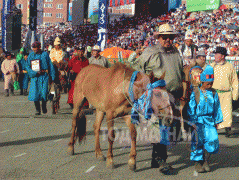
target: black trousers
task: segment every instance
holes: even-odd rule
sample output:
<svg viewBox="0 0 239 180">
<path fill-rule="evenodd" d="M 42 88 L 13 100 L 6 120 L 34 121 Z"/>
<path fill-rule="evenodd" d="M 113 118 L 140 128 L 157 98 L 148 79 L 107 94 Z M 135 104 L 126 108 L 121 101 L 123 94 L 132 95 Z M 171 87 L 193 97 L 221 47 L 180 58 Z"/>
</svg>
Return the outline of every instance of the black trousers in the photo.
<svg viewBox="0 0 239 180">
<path fill-rule="evenodd" d="M 153 144 L 153 151 L 154 155 L 160 159 L 164 160 L 165 162 L 168 156 L 167 153 L 167 145 L 162 144 L 158 143 L 154 143 L 156 144 Z"/>
<path fill-rule="evenodd" d="M 34 101 L 35 107 L 37 112 L 41 112 L 41 110 L 40 101 Z M 46 105 L 46 101 L 42 100 L 42 111 L 45 112 L 47 111 Z"/>
<path fill-rule="evenodd" d="M 168 158 L 167 151 L 167 146 L 163 144 L 157 143 L 153 143 L 152 159 L 151 163 L 151 167 L 154 168 L 158 168 L 160 166 L 160 162 L 166 162 L 167 156 Z"/>
</svg>

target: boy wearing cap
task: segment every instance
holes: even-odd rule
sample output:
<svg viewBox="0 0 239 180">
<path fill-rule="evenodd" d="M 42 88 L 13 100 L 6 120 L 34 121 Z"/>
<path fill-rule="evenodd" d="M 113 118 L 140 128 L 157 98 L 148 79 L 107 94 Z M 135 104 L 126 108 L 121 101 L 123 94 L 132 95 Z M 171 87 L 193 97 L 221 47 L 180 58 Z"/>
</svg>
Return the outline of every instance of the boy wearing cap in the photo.
<svg viewBox="0 0 239 180">
<path fill-rule="evenodd" d="M 200 76 L 200 80 L 202 84 L 199 90 L 200 95 L 198 101 L 196 96 L 194 92 L 191 93 L 188 109 L 189 120 L 195 124 L 195 130 L 192 136 L 191 153 L 190 160 L 195 162 L 195 170 L 200 173 L 205 171 L 209 173 L 210 169 L 208 162 L 210 155 L 218 152 L 219 146 L 218 134 L 216 128 L 217 124 L 222 123 L 223 119 L 222 113 L 218 96 L 219 95 L 215 92 L 211 90 L 214 78 L 213 68 L 209 64 L 205 69 Z"/>
<path fill-rule="evenodd" d="M 215 56 L 215 61 L 211 65 L 214 69 L 214 82 L 212 87 L 217 91 L 221 105 L 221 107 L 223 115 L 223 120 L 224 120 L 220 125 L 219 123 L 218 129 L 222 129 L 225 128 L 226 133 L 226 137 L 231 137 L 229 136 L 233 134 L 231 130 L 232 122 L 232 100 L 236 101 L 238 98 L 238 78 L 235 70 L 232 64 L 226 61 L 225 58 L 227 56 L 227 52 L 226 48 L 222 47 L 217 47 L 215 51 L 214 50 Z"/>
</svg>

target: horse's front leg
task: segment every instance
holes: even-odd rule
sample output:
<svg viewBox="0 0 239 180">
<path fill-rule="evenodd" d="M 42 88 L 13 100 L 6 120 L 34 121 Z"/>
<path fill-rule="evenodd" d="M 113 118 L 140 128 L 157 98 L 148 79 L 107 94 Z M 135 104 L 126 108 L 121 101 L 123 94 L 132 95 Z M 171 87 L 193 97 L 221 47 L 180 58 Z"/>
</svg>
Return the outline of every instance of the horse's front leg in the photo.
<svg viewBox="0 0 239 180">
<path fill-rule="evenodd" d="M 95 140 L 95 154 L 97 159 L 101 160 L 105 160 L 105 158 L 103 154 L 102 153 L 100 146 L 99 133 L 100 135 L 100 129 L 104 116 L 104 112 L 100 111 L 101 110 L 96 109 L 96 120 L 94 124 L 94 128 Z"/>
<path fill-rule="evenodd" d="M 129 116 L 125 116 L 124 119 L 126 123 L 130 130 L 131 140 L 131 149 L 129 157 L 128 166 L 129 164 L 129 169 L 133 171 L 137 170 L 136 169 L 136 142 L 137 132 L 134 124 L 131 123 L 131 117 Z"/>
<path fill-rule="evenodd" d="M 111 112 L 107 112 L 106 114 L 107 118 L 107 122 L 108 134 L 108 140 L 109 144 L 108 148 L 107 159 L 106 166 L 109 168 L 114 168 L 113 159 L 113 144 L 115 137 L 113 126 L 114 126 L 113 115 L 113 113 Z"/>
</svg>

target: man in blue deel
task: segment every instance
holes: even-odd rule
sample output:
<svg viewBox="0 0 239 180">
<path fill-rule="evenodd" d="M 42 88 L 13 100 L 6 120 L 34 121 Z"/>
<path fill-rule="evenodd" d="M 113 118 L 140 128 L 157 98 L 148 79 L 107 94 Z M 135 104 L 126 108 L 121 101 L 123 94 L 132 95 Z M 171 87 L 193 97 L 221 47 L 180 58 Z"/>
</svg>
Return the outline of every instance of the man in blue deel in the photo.
<svg viewBox="0 0 239 180">
<path fill-rule="evenodd" d="M 195 162 L 195 170 L 200 173 L 211 171 L 208 163 L 209 158 L 211 154 L 216 154 L 219 149 L 219 145 L 218 134 L 216 129 L 217 125 L 223 121 L 223 117 L 220 104 L 219 98 L 217 93 L 211 89 L 214 79 L 214 73 L 213 68 L 208 64 L 205 69 L 200 76 L 200 80 L 202 84 L 199 89 L 199 93 L 195 95 L 195 91 L 191 93 L 188 110 L 189 120 L 195 124 L 196 129 L 193 134 L 192 137 L 190 160 Z"/>
<path fill-rule="evenodd" d="M 49 77 L 49 75 L 54 82 L 55 76 L 55 72 L 54 67 L 47 52 L 41 51 L 41 46 L 40 42 L 37 41 L 32 44 L 32 48 L 33 52 L 30 53 L 27 59 L 26 65 L 26 69 L 31 79 L 29 94 L 28 98 L 30 101 L 34 101 L 35 106 L 36 110 L 36 115 L 40 115 L 41 113 L 40 101 L 42 101 L 42 111 L 44 114 L 47 113 L 46 103 L 47 101 Z"/>
</svg>

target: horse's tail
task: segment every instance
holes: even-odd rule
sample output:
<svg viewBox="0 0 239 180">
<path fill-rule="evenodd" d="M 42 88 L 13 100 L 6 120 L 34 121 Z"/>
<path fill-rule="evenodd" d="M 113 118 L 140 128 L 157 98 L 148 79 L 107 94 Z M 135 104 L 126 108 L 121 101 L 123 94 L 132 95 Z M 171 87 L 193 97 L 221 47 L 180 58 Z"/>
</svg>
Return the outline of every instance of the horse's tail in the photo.
<svg viewBox="0 0 239 180">
<path fill-rule="evenodd" d="M 79 138 L 79 142 L 80 142 L 85 139 L 84 138 L 86 135 L 86 117 L 84 111 L 84 106 L 86 106 L 89 104 L 83 94 L 83 89 L 82 85 L 84 80 L 86 76 L 86 73 L 81 72 L 77 77 L 75 81 L 74 93 L 73 97 L 74 107 L 73 112 L 73 116 L 76 120 L 76 138 Z"/>
<path fill-rule="evenodd" d="M 86 116 L 84 115 L 82 115 L 79 120 L 78 122 L 77 120 L 76 128 L 77 126 L 77 130 L 76 134 L 79 139 L 79 143 L 80 143 L 85 139 L 86 135 Z"/>
<path fill-rule="evenodd" d="M 82 99 L 77 101 L 77 103 L 74 103 L 73 114 L 73 125 L 75 122 L 75 128 L 76 126 L 75 133 L 75 139 L 78 138 L 79 138 L 79 142 L 81 142 L 84 138 L 86 135 L 86 119 L 87 121 L 84 111 L 84 105 L 86 102 L 87 101 L 86 98 L 83 97 Z"/>
</svg>

